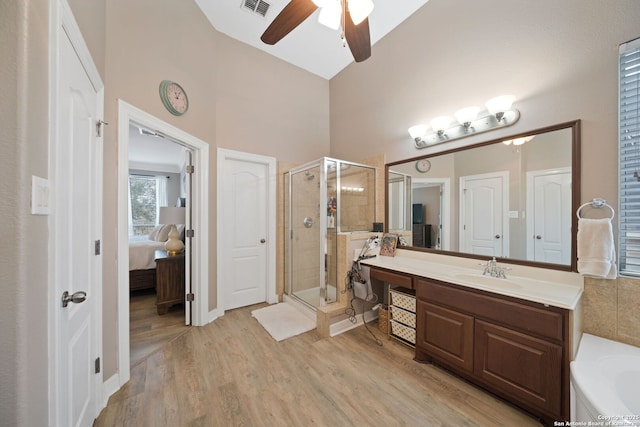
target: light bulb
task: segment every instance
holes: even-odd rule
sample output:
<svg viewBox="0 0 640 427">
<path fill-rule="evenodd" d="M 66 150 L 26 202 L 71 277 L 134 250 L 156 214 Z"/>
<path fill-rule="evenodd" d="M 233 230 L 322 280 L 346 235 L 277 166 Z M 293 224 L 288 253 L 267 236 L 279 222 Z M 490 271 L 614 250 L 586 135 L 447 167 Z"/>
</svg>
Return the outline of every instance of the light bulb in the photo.
<svg viewBox="0 0 640 427">
<path fill-rule="evenodd" d="M 366 19 L 374 9 L 374 4 L 372 0 L 348 0 L 348 8 L 353 24 L 357 25 Z"/>
<path fill-rule="evenodd" d="M 427 130 L 427 126 L 425 125 L 416 125 L 409 128 L 408 131 L 411 137 L 411 138 L 415 140 L 420 139 L 426 134 Z"/>
<path fill-rule="evenodd" d="M 474 106 L 472 107 L 468 107 L 458 110 L 454 115 L 457 121 L 466 128 L 468 128 L 472 122 L 476 119 L 479 112 L 479 108 Z"/>
<path fill-rule="evenodd" d="M 318 22 L 334 30 L 338 29 L 340 25 L 342 11 L 340 3 L 338 0 L 325 0 L 323 6 L 320 11 Z"/>
<path fill-rule="evenodd" d="M 431 120 L 431 127 L 438 132 L 438 135 L 443 135 L 445 130 L 448 128 L 452 121 L 452 118 L 448 116 L 440 116 Z"/>
<path fill-rule="evenodd" d="M 495 97 L 486 102 L 485 106 L 490 114 L 495 115 L 497 120 L 500 121 L 504 115 L 506 111 L 510 110 L 514 100 L 515 100 L 515 96 L 509 95 L 504 95 L 502 96 Z"/>
</svg>

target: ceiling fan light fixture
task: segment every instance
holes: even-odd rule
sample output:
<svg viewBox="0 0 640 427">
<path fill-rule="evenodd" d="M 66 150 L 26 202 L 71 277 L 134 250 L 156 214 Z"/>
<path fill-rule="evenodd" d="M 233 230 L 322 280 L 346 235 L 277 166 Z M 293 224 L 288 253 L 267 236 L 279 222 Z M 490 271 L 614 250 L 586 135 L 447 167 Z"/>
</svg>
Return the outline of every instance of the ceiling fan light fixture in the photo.
<svg viewBox="0 0 640 427">
<path fill-rule="evenodd" d="M 313 3 L 319 8 L 324 7 L 325 5 L 328 1 L 326 0 L 312 0 Z"/>
<path fill-rule="evenodd" d="M 336 30 L 340 27 L 342 11 L 341 5 L 339 0 L 325 0 L 322 7 L 321 7 L 318 19 L 318 22 L 334 30 Z"/>
<path fill-rule="evenodd" d="M 370 15 L 374 8 L 374 4 L 372 0 L 348 0 L 348 5 L 349 13 L 354 24 L 354 25 L 358 25 L 363 21 Z"/>
</svg>

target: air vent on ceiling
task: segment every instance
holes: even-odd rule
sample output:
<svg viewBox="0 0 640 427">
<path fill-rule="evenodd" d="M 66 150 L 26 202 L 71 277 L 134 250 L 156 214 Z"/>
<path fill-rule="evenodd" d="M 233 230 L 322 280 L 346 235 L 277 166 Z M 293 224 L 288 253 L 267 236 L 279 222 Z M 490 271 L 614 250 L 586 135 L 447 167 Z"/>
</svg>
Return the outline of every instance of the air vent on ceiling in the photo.
<svg viewBox="0 0 640 427">
<path fill-rule="evenodd" d="M 243 7 L 253 12 L 265 17 L 269 8 L 270 8 L 270 4 L 262 0 L 243 0 Z"/>
</svg>

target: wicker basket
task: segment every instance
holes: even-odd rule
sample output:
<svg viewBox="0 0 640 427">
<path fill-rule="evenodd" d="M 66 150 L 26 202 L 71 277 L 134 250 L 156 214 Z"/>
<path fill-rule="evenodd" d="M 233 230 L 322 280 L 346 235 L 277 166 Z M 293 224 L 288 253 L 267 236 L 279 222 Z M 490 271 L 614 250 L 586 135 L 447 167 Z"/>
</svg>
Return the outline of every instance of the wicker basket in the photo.
<svg viewBox="0 0 640 427">
<path fill-rule="evenodd" d="M 391 326 L 392 334 L 414 345 L 416 341 L 416 333 L 415 329 L 413 329 L 393 320 L 390 320 Z"/>
<path fill-rule="evenodd" d="M 397 306 L 414 313 L 416 312 L 416 300 L 415 296 L 392 290 L 390 290 L 391 300 L 391 305 Z"/>
<path fill-rule="evenodd" d="M 389 310 L 385 308 L 381 305 L 378 310 L 378 326 L 381 332 L 388 334 L 389 330 Z"/>
<path fill-rule="evenodd" d="M 403 309 L 397 306 L 391 306 L 391 319 L 392 319 L 405 325 L 415 329 L 416 325 L 416 314 Z"/>
</svg>

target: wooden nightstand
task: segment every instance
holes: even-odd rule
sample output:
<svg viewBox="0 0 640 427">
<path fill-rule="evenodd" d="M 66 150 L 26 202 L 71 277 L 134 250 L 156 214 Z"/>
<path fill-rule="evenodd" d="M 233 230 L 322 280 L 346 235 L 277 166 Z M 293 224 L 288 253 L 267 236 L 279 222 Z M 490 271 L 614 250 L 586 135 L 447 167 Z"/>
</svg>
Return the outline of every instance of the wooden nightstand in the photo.
<svg viewBox="0 0 640 427">
<path fill-rule="evenodd" d="M 159 250 L 155 251 L 156 271 L 157 312 L 160 315 L 167 313 L 168 309 L 175 304 L 184 303 L 185 297 L 185 255 L 168 256 L 165 250 Z"/>
</svg>

